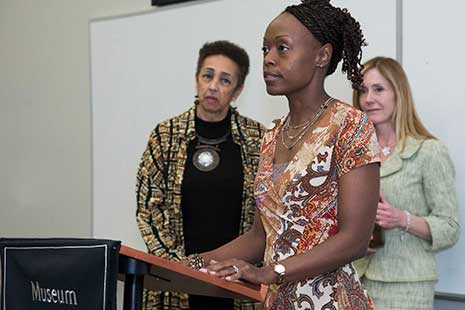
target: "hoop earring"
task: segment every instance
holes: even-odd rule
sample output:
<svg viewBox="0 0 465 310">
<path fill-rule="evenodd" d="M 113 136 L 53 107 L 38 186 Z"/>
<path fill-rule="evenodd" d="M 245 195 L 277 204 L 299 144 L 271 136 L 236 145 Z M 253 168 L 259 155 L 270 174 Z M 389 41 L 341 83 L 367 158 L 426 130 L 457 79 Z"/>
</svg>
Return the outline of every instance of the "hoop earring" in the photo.
<svg viewBox="0 0 465 310">
<path fill-rule="evenodd" d="M 197 105 L 199 104 L 199 96 L 197 95 L 193 96 L 195 97 L 194 104 Z"/>
</svg>

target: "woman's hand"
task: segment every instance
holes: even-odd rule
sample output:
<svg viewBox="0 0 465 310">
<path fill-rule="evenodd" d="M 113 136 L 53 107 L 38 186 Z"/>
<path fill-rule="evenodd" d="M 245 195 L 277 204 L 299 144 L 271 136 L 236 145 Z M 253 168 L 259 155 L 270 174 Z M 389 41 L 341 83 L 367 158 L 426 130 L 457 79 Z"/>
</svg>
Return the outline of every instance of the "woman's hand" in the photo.
<svg viewBox="0 0 465 310">
<path fill-rule="evenodd" d="M 257 267 L 245 261 L 238 259 L 229 259 L 221 262 L 211 261 L 208 267 L 200 269 L 200 271 L 211 274 L 229 281 L 234 281 L 241 280 L 258 285 L 263 284 L 267 285 L 276 282 L 277 276 L 270 266 Z"/>
<path fill-rule="evenodd" d="M 380 192 L 380 200 L 378 204 L 377 212 L 376 217 L 376 224 L 384 228 L 388 229 L 398 227 L 404 228 L 406 224 L 406 214 L 401 210 L 395 207 L 387 201 L 383 194 Z"/>
</svg>

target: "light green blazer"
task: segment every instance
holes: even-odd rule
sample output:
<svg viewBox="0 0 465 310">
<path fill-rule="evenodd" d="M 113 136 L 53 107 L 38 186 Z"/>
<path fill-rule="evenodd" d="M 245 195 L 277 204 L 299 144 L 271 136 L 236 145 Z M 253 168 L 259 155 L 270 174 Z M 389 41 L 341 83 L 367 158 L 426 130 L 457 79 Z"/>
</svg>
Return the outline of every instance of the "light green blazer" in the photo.
<svg viewBox="0 0 465 310">
<path fill-rule="evenodd" d="M 445 145 L 436 139 L 418 140 L 408 137 L 405 149 L 400 153 L 401 143 L 386 160 L 381 167 L 381 190 L 392 205 L 402 210 L 406 210 L 414 215 L 424 217 L 429 225 L 432 235 L 432 242 L 421 239 L 411 234 L 405 233 L 405 237 L 401 241 L 401 230 L 397 228 L 385 230 L 385 245 L 375 253 L 359 260 L 354 264 L 360 274 L 371 280 L 391 282 L 422 281 L 437 280 L 438 276 L 436 269 L 435 255 L 438 251 L 450 247 L 456 243 L 460 232 L 458 208 L 455 186 L 455 170 Z"/>
</svg>

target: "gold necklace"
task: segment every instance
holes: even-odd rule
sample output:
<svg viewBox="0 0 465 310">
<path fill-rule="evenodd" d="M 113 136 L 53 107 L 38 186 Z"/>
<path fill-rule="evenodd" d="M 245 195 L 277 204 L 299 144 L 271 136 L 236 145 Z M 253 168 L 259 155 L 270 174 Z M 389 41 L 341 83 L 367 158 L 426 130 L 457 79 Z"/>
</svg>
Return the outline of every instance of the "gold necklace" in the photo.
<svg viewBox="0 0 465 310">
<path fill-rule="evenodd" d="M 325 102 L 321 104 L 319 109 L 315 115 L 308 121 L 303 124 L 295 126 L 290 126 L 290 116 L 289 114 L 282 129 L 281 136 L 281 141 L 283 145 L 286 149 L 291 150 L 303 137 L 316 121 L 319 117 L 334 99 L 335 98 L 329 97 Z M 303 127 L 303 128 L 300 132 L 293 136 L 289 134 L 289 128 L 295 129 L 299 128 Z M 288 140 L 292 140 L 297 139 L 294 141 L 292 141 L 289 146 L 285 141 L 284 137 L 285 133 L 288 139 Z"/>
<path fill-rule="evenodd" d="M 309 127 L 310 124 L 311 126 L 311 123 L 309 123 L 304 126 L 297 134 L 293 135 L 290 134 L 290 126 L 288 126 L 282 130 L 286 133 L 286 137 L 290 140 L 293 140 Z"/>
<path fill-rule="evenodd" d="M 297 125 L 293 126 L 290 125 L 290 115 L 289 118 L 288 128 L 293 129 L 297 129 L 302 127 L 306 127 L 315 121 L 314 119 L 316 115 L 311 119 L 307 121 L 302 124 Z M 329 104 L 334 98 L 330 97 L 325 101 L 325 102 L 321 104 L 319 109 L 321 110 L 321 108 L 325 106 L 327 107 Z"/>
</svg>

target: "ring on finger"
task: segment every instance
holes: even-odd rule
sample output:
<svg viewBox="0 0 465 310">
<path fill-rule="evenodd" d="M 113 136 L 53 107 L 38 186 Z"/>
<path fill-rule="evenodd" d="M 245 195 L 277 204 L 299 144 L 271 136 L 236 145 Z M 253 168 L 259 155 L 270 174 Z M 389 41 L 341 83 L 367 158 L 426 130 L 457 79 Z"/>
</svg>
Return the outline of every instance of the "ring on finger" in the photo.
<svg viewBox="0 0 465 310">
<path fill-rule="evenodd" d="M 235 265 L 232 265 L 232 267 L 234 271 L 234 273 L 238 273 L 239 272 L 239 268 Z"/>
</svg>

